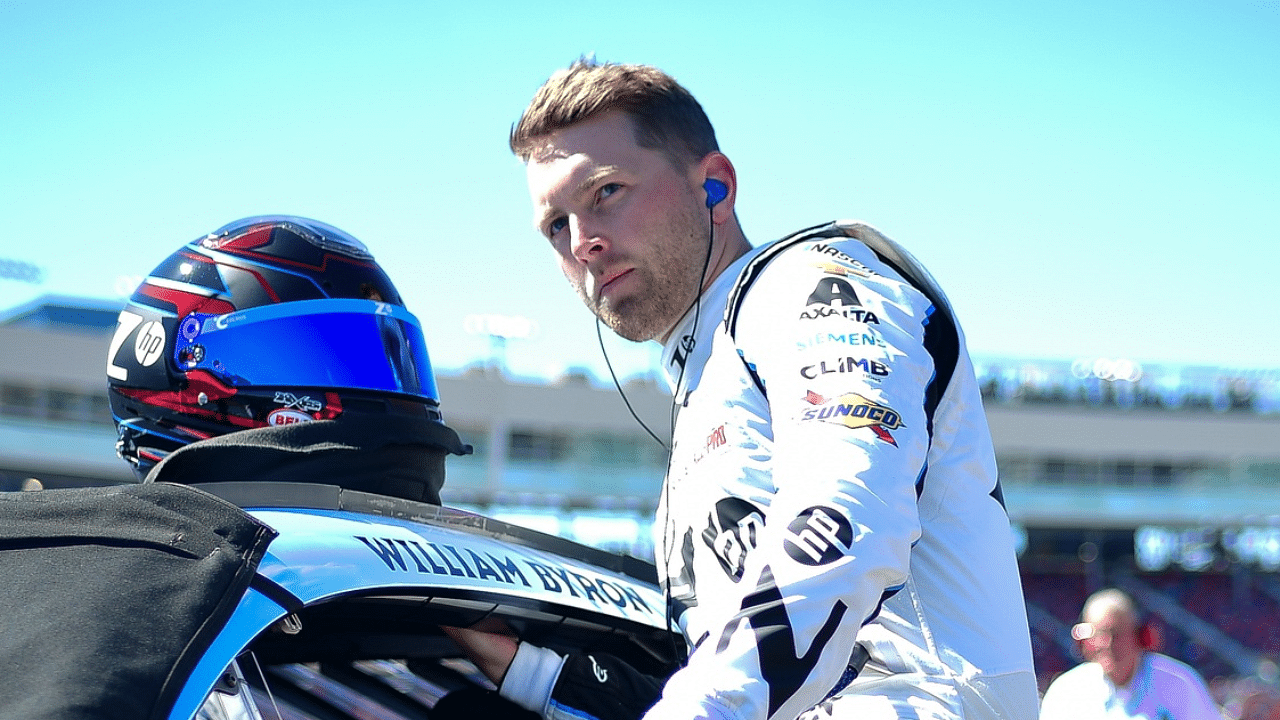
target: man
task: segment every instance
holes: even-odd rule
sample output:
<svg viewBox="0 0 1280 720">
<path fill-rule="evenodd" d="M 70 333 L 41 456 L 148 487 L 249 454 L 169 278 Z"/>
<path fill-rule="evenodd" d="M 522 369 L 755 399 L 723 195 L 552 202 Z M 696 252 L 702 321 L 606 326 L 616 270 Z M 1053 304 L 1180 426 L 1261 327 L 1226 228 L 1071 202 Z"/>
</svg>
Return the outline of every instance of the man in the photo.
<svg viewBox="0 0 1280 720">
<path fill-rule="evenodd" d="M 1105 589 L 1090 595 L 1084 606 L 1080 623 L 1073 628 L 1073 637 L 1080 642 L 1086 662 L 1064 673 L 1051 684 L 1043 697 L 1042 720 L 1087 720 L 1091 718 L 1130 718 L 1148 720 L 1221 720 L 1222 715 L 1213 701 L 1202 678 L 1189 666 L 1152 650 L 1144 640 L 1137 609 L 1130 597 L 1118 589 Z"/>
<path fill-rule="evenodd" d="M 548 717 L 606 717 L 571 704 L 586 669 L 597 667 L 598 693 L 620 700 L 619 717 L 648 707 L 648 718 L 1034 718 L 1037 700 L 1025 610 L 990 440 L 970 360 L 949 306 L 926 272 L 900 248 L 867 226 L 849 223 L 816 227 L 753 249 L 736 218 L 737 174 L 697 101 L 669 76 L 654 68 L 578 62 L 547 80 L 512 131 L 511 148 L 526 164 L 536 226 L 552 245 L 566 278 L 598 319 L 627 340 L 661 342 L 678 414 L 657 525 L 660 578 L 690 649 L 687 663 L 645 700 L 648 684 L 592 656 L 565 658 L 507 637 L 451 629 L 508 697 Z"/>
</svg>

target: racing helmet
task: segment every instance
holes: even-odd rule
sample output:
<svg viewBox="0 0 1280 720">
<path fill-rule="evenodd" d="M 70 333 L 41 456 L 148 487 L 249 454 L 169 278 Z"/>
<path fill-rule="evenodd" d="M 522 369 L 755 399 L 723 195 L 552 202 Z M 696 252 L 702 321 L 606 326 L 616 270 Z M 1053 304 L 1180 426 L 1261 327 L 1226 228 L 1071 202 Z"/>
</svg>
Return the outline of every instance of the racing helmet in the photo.
<svg viewBox="0 0 1280 720">
<path fill-rule="evenodd" d="M 444 426 L 437 389 L 420 323 L 404 306 L 395 287 L 362 242 L 329 224 L 294 216 L 259 216 L 237 220 L 187 244 L 165 259 L 142 281 L 120 314 L 106 360 L 109 402 L 118 433 L 117 450 L 141 478 L 168 454 L 191 443 L 245 429 L 352 416 L 398 414 L 437 423 L 455 442 L 440 442 L 446 451 L 459 452 L 455 434 Z"/>
</svg>

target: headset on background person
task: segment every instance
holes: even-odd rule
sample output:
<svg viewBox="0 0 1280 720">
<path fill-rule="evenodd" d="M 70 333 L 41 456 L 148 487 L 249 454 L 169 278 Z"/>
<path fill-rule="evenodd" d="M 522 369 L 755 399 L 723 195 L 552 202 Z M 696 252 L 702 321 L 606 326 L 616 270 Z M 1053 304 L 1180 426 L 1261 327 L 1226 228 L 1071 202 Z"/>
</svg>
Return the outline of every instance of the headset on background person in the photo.
<svg viewBox="0 0 1280 720">
<path fill-rule="evenodd" d="M 1163 635 L 1156 621 L 1148 614 L 1134 607 L 1135 616 L 1134 623 L 1137 645 L 1144 651 L 1160 651 L 1163 646 Z M 1071 635 L 1076 644 L 1077 650 L 1084 658 L 1089 659 L 1085 649 L 1085 643 L 1094 637 L 1094 623 L 1086 622 L 1082 620 L 1071 627 Z"/>
</svg>

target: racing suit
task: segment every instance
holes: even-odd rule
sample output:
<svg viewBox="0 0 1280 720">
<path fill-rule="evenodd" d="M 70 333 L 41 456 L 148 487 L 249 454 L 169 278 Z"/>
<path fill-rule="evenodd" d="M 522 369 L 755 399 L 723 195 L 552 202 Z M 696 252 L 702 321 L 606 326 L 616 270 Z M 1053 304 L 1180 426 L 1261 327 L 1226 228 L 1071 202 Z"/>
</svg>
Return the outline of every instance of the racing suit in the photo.
<svg viewBox="0 0 1280 720">
<path fill-rule="evenodd" d="M 718 277 L 694 311 L 677 325 L 663 352 L 679 411 L 668 474 L 657 516 L 659 568 L 679 623 L 692 649 L 687 664 L 670 678 L 649 718 L 983 718 L 1011 720 L 1036 718 L 1038 701 L 1023 596 L 985 415 L 965 343 L 948 303 L 926 271 L 902 249 L 866 225 L 833 222 L 751 251 Z"/>
<path fill-rule="evenodd" d="M 653 706 L 661 683 L 595 657 L 567 657 L 522 643 L 501 687 L 501 694 L 549 718 L 632 718 L 644 713 L 651 720 L 804 718 L 1034 720 L 1039 710 L 1023 596 L 981 398 L 964 340 L 943 294 L 922 267 L 899 247 L 866 225 L 833 222 L 750 251 L 717 278 L 669 337 L 662 355 L 679 409 L 667 478 L 655 525 L 659 572 L 677 620 L 692 649 L 687 664 L 669 678 Z"/>
</svg>

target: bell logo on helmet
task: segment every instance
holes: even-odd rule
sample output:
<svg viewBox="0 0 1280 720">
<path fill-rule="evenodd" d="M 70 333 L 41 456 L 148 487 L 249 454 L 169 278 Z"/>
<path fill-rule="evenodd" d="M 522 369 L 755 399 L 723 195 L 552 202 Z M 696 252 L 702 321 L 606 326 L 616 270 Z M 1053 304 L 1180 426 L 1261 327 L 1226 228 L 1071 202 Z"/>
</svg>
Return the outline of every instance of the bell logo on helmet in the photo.
<svg viewBox="0 0 1280 720">
<path fill-rule="evenodd" d="M 272 411 L 267 417 L 267 423 L 272 426 L 280 426 L 312 421 L 314 418 L 307 414 L 298 410 L 287 408 L 283 408 Z"/>
</svg>

